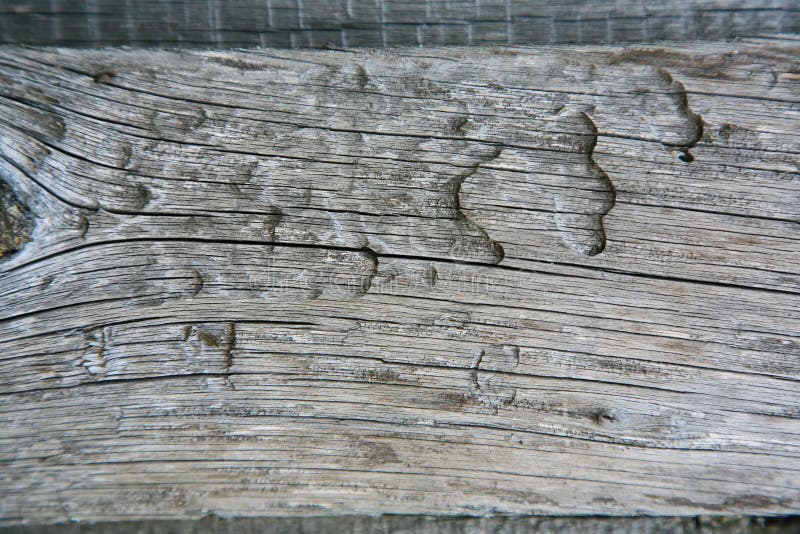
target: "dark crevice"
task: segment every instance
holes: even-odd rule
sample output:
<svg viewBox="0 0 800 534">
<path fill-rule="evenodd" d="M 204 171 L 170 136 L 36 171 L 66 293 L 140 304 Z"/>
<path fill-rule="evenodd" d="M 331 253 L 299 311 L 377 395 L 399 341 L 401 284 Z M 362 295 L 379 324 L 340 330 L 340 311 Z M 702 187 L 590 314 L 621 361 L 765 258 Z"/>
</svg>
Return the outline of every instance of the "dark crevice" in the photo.
<svg viewBox="0 0 800 534">
<path fill-rule="evenodd" d="M 360 252 L 370 255 L 376 262 L 381 258 L 392 258 L 416 261 L 431 261 L 459 265 L 495 268 L 513 272 L 543 274 L 581 278 L 577 275 L 562 274 L 520 267 L 515 267 L 488 262 L 453 259 L 434 256 L 387 253 L 379 253 L 368 247 L 358 247 L 251 240 L 226 240 L 210 238 L 143 238 L 135 238 L 101 241 L 83 244 L 35 258 L 14 266 L 4 271 L 8 273 L 20 270 L 31 265 L 57 257 L 86 249 L 108 245 L 138 242 L 190 242 L 246 245 L 312 249 L 339 251 Z M 798 295 L 800 292 L 776 289 L 755 287 L 747 285 L 663 275 L 566 262 L 552 261 L 544 261 L 545 264 L 584 269 L 589 271 L 610 273 L 646 279 L 661 280 L 699 285 L 703 286 L 733 288 L 750 292 L 761 292 L 769 294 Z"/>
</svg>

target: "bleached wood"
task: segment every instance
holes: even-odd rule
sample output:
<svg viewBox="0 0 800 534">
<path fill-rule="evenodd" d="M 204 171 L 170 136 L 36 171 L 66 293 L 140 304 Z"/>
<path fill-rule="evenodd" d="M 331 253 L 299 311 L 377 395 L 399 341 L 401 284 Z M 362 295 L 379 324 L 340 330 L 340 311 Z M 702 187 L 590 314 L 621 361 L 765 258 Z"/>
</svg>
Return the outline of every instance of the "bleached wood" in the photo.
<svg viewBox="0 0 800 534">
<path fill-rule="evenodd" d="M 378 51 L 157 51 L 0 48 L 0 160 L 3 246 L 0 262 L 0 434 L 2 519 L 3 523 L 242 515 L 399 514 L 606 514 L 791 513 L 800 503 L 800 307 L 798 43 L 756 40 L 732 43 L 659 47 L 443 49 Z"/>
</svg>

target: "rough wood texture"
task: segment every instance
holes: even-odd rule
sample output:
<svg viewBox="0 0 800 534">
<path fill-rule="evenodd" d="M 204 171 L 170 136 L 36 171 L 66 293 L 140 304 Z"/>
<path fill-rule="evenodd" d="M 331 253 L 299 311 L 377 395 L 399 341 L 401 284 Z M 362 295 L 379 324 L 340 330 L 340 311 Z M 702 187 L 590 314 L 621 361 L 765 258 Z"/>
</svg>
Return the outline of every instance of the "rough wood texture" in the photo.
<svg viewBox="0 0 800 534">
<path fill-rule="evenodd" d="M 3 523 L 236 515 L 405 514 L 602 514 L 791 513 L 800 505 L 800 241 L 799 237 L 800 43 L 787 39 L 674 47 L 402 50 L 388 53 L 252 50 L 238 53 L 0 48 L 0 157 L 3 251 L 0 267 L 0 440 Z"/>
<path fill-rule="evenodd" d="M 731 37 L 800 32 L 800 2 L 794 0 L 586 0 L 565 1 L 557 0 L 235 0 L 5 0 L 0 6 L 0 43 L 100 46 L 111 44 L 130 44 L 172 46 L 261 46 L 298 48 L 332 46 L 435 46 L 439 45 L 597 43 L 640 42 L 660 40 L 727 39 Z"/>
<path fill-rule="evenodd" d="M 724 516 L 676 517 L 513 517 L 501 516 L 485 518 L 465 517 L 393 516 L 263 517 L 251 518 L 221 518 L 213 516 L 195 520 L 162 520 L 65 524 L 38 526 L 20 526 L 0 527 L 2 534 L 116 534 L 120 532 L 143 534 L 206 534 L 210 532 L 233 534 L 279 534 L 290 533 L 337 534 L 345 532 L 351 534 L 515 534 L 535 532 L 539 534 L 579 534 L 599 532 L 606 534 L 787 534 L 800 532 L 800 517 L 746 517 Z"/>
</svg>

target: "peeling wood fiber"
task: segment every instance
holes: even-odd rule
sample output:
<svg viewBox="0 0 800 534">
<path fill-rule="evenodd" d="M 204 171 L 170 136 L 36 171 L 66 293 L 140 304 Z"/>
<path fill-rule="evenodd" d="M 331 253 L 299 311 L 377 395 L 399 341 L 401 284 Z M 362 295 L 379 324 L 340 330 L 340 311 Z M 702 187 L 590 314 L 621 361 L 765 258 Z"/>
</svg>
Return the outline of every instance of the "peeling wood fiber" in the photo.
<svg viewBox="0 0 800 534">
<path fill-rule="evenodd" d="M 800 42 L 785 37 L 699 45 L 472 49 L 164 51 L 0 48 L 0 462 L 0 523 L 5 524 L 269 515 L 424 514 L 487 516 L 499 514 L 788 514 L 800 505 L 800 120 Z"/>
</svg>

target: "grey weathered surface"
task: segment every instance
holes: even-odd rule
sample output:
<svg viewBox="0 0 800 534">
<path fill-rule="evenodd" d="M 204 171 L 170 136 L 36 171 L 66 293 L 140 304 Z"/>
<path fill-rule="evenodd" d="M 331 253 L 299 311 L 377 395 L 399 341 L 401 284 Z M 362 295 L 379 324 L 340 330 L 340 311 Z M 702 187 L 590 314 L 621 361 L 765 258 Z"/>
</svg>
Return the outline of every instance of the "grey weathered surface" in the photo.
<svg viewBox="0 0 800 534">
<path fill-rule="evenodd" d="M 143 534 L 206 534 L 210 532 L 237 534 L 259 534 L 267 532 L 271 534 L 295 533 L 334 534 L 345 532 L 352 534 L 382 533 L 401 534 L 510 534 L 535 532 L 541 534 L 579 534 L 600 532 L 607 534 L 784 534 L 800 532 L 800 517 L 746 517 L 724 516 L 676 517 L 486 517 L 396 516 L 342 516 L 312 517 L 270 517 L 236 518 L 205 517 L 198 520 L 163 520 L 61 524 L 57 525 L 0 527 L 1 533 L 46 534 L 116 534 L 120 532 Z"/>
<path fill-rule="evenodd" d="M 800 32 L 800 2 L 796 0 L 582 0 L 572 1 L 548 0 L 218 0 L 6 0 L 0 4 L 0 43 L 96 46 L 123 44 L 182 46 L 261 46 L 298 48 L 332 46 L 435 46 L 439 45 L 596 43 L 643 42 L 662 40 L 727 39 L 735 37 Z"/>
<path fill-rule="evenodd" d="M 314 52 L 263 50 L 232 52 L 0 49 L 0 171 L 3 181 L 4 256 L 0 261 L 0 459 L 0 514 L 4 523 L 223 515 L 418 514 L 791 514 L 800 504 L 800 232 L 799 43 L 786 38 L 722 44 L 624 48 L 472 49 Z"/>
</svg>

